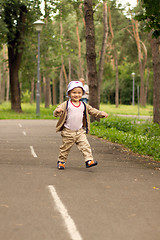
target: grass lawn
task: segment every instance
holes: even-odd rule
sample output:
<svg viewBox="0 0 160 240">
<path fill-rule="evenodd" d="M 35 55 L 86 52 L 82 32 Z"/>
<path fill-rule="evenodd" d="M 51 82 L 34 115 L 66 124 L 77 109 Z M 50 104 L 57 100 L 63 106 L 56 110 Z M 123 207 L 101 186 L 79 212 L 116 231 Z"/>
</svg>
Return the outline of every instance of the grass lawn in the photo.
<svg viewBox="0 0 160 240">
<path fill-rule="evenodd" d="M 9 102 L 5 102 L 1 104 L 0 105 L 0 119 L 53 119 L 53 111 L 55 108 L 55 106 L 51 106 L 50 108 L 45 108 L 44 104 L 41 104 L 40 109 L 40 116 L 36 116 L 36 103 L 32 104 L 28 103 L 22 103 L 21 105 L 23 113 L 17 113 L 11 110 L 11 104 Z"/>
<path fill-rule="evenodd" d="M 0 105 L 0 119 L 53 119 L 53 112 L 56 106 L 50 106 L 50 108 L 45 108 L 44 104 L 41 104 L 40 109 L 40 117 L 36 116 L 36 103 L 32 104 L 28 103 L 22 103 L 21 105 L 23 113 L 15 113 L 15 112 L 11 110 L 11 106 L 10 102 L 5 102 L 1 104 Z M 119 114 L 134 115 L 138 115 L 138 108 L 136 104 L 135 106 L 129 105 L 119 105 L 118 109 L 117 107 L 116 109 L 115 105 L 107 104 L 101 104 L 100 106 L 100 110 L 106 111 L 109 114 Z M 140 115 L 152 116 L 153 114 L 153 107 L 149 105 L 145 107 L 140 107 L 139 111 Z"/>
<path fill-rule="evenodd" d="M 104 111 L 110 114 L 116 114 L 133 115 L 138 115 L 138 106 L 136 105 L 132 106 L 134 105 L 119 105 L 119 106 L 117 109 L 115 105 L 107 104 L 101 104 L 100 106 L 100 110 Z M 145 106 L 147 107 L 139 107 L 139 115 L 149 116 L 153 116 L 153 106 L 149 105 Z"/>
</svg>

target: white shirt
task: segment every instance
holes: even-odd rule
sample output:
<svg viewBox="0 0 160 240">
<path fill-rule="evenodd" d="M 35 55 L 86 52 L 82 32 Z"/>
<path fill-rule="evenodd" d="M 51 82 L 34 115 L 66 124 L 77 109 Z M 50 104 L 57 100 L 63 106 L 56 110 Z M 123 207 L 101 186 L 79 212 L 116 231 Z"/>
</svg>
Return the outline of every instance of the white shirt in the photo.
<svg viewBox="0 0 160 240">
<path fill-rule="evenodd" d="M 71 99 L 68 103 L 67 114 L 67 118 L 64 125 L 65 127 L 71 130 L 77 131 L 82 128 L 83 122 L 83 118 L 84 106 L 82 102 L 80 100 L 80 102 L 79 106 L 75 106 L 71 101 Z"/>
</svg>

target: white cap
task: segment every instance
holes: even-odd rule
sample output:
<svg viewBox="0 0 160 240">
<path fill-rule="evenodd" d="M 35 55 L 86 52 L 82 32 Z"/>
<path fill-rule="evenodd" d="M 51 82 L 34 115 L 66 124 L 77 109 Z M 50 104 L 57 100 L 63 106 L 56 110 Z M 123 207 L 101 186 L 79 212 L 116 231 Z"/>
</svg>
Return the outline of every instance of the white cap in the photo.
<svg viewBox="0 0 160 240">
<path fill-rule="evenodd" d="M 83 92 L 84 95 L 85 91 L 85 90 L 82 83 L 79 81 L 71 81 L 68 85 L 67 91 L 67 95 L 68 97 L 68 92 L 74 89 L 75 88 L 79 87 L 82 88 Z"/>
</svg>

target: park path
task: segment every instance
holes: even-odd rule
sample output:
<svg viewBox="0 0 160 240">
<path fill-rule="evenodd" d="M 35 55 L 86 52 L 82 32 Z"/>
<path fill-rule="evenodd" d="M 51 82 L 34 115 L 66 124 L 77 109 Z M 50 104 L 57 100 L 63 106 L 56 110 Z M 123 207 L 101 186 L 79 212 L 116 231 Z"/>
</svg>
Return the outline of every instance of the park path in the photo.
<svg viewBox="0 0 160 240">
<path fill-rule="evenodd" d="M 49 240 L 53 239 L 60 240 L 78 239 L 89 240 L 160 240 L 160 230 L 159 226 L 160 216 L 160 164 L 147 158 L 132 153 L 121 147 L 120 145 L 111 143 L 93 136 L 88 136 L 89 141 L 93 150 L 93 154 L 99 165 L 86 170 L 83 159 L 75 145 L 72 149 L 67 162 L 65 171 L 59 171 L 56 167 L 59 146 L 61 143 L 61 137 L 59 133 L 55 133 L 56 120 L 1 120 L 0 123 L 0 227 L 0 239 L 9 240 Z"/>
</svg>

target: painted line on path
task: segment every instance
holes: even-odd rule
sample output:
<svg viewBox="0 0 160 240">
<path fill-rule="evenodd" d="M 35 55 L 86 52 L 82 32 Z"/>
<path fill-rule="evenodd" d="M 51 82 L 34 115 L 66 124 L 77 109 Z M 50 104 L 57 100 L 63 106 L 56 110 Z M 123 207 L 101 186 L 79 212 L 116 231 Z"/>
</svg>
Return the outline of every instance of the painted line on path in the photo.
<svg viewBox="0 0 160 240">
<path fill-rule="evenodd" d="M 26 132 L 24 131 L 22 131 L 23 135 L 26 136 Z"/>
<path fill-rule="evenodd" d="M 37 156 L 32 145 L 31 147 L 30 145 L 31 153 L 33 156 L 34 157 L 36 158 Z"/>
<path fill-rule="evenodd" d="M 68 213 L 68 212 L 66 208 L 60 199 L 53 185 L 49 185 L 48 188 L 53 198 L 57 208 L 60 213 L 61 214 L 66 226 L 68 231 L 70 235 L 72 240 L 82 240 L 82 238 L 79 232 L 76 227 L 76 226 L 73 220 Z"/>
</svg>

